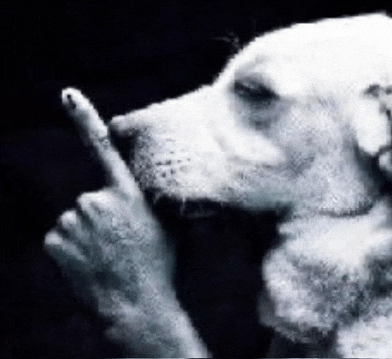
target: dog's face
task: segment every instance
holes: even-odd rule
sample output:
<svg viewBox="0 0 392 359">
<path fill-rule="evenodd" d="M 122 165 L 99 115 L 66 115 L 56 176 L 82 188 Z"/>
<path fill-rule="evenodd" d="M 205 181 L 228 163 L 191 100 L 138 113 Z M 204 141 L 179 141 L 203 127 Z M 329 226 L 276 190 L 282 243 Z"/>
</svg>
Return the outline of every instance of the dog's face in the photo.
<svg viewBox="0 0 392 359">
<path fill-rule="evenodd" d="M 379 191 L 379 184 L 372 165 L 377 153 L 391 142 L 391 133 L 387 113 L 372 89 L 386 87 L 392 79 L 392 52 L 388 50 L 386 44 L 390 47 L 392 20 L 382 15 L 372 15 L 359 17 L 324 21 L 307 25 L 298 25 L 259 37 L 233 58 L 213 84 L 205 86 L 192 93 L 115 118 L 111 121 L 111 129 L 120 137 L 133 137 L 131 168 L 142 187 L 155 193 L 181 201 L 206 199 L 257 210 L 291 207 L 295 211 L 302 213 L 317 211 L 344 213 L 358 210 L 370 204 Z"/>
</svg>

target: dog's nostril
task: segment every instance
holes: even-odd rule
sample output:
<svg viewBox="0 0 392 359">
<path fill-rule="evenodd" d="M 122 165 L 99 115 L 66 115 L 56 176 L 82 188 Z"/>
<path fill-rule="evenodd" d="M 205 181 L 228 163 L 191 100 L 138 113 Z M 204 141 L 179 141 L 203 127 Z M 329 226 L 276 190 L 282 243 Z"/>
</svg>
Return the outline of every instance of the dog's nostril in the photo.
<svg viewBox="0 0 392 359">
<path fill-rule="evenodd" d="M 115 132 L 111 132 L 110 134 L 113 143 L 120 153 L 121 156 L 127 164 L 129 164 L 133 157 L 134 150 L 133 152 L 133 150 L 135 146 L 135 136 L 128 137 L 124 138 L 124 137 L 117 136 Z"/>
</svg>

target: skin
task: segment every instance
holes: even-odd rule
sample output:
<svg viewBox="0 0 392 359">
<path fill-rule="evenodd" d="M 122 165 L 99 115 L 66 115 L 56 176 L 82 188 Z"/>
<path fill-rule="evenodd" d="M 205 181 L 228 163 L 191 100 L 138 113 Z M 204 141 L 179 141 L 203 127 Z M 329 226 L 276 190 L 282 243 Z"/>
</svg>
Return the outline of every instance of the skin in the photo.
<svg viewBox="0 0 392 359">
<path fill-rule="evenodd" d="M 153 215 L 149 207 L 129 170 L 110 140 L 107 128 L 89 101 L 76 89 L 65 89 L 62 95 L 63 103 L 79 130 L 85 142 L 97 156 L 107 174 L 107 187 L 97 192 L 83 194 L 77 201 L 77 208 L 64 213 L 59 219 L 57 226 L 45 236 L 44 246 L 48 253 L 55 259 L 84 301 L 93 306 L 99 314 L 112 323 L 106 334 L 123 345 L 126 352 L 148 357 L 209 357 L 208 353 L 192 326 L 190 320 L 177 301 L 172 281 L 172 271 L 174 263 L 174 254 L 159 223 Z"/>
</svg>

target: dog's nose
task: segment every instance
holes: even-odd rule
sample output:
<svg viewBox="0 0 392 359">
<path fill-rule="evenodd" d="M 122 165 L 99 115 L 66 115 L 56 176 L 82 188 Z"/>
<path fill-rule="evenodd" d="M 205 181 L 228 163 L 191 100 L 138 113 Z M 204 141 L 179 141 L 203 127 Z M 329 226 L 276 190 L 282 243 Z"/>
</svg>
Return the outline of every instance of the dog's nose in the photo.
<svg viewBox="0 0 392 359">
<path fill-rule="evenodd" d="M 120 115 L 118 116 L 114 116 L 108 124 L 111 133 L 116 137 L 121 138 L 125 138 L 130 136 L 133 134 L 135 127 L 132 120 L 132 116 L 130 115 Z"/>
<path fill-rule="evenodd" d="M 132 120 L 128 114 L 123 116 L 116 116 L 112 118 L 108 125 L 109 130 L 112 141 L 119 151 L 122 157 L 128 164 L 132 161 L 134 149 L 134 144 L 136 135 L 138 131 L 136 126 L 132 126 Z"/>
<path fill-rule="evenodd" d="M 111 133 L 115 136 L 119 138 L 127 138 L 134 137 L 137 133 L 146 129 L 152 125 L 157 118 L 156 111 L 152 111 L 148 108 L 137 110 L 131 112 L 124 115 L 119 115 L 115 116 L 109 121 L 108 126 Z"/>
</svg>

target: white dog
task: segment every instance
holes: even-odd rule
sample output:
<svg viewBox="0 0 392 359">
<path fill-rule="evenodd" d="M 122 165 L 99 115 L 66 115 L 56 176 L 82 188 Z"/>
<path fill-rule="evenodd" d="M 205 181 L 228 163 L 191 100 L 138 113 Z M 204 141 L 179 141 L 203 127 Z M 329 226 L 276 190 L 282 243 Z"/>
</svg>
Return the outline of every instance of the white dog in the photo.
<svg viewBox="0 0 392 359">
<path fill-rule="evenodd" d="M 132 137 L 132 160 L 126 165 L 110 142 L 108 130 L 90 103 L 77 90 L 69 89 L 63 91 L 63 102 L 81 131 L 82 137 L 98 154 L 109 175 L 109 186 L 100 192 L 81 195 L 76 210 L 67 211 L 59 220 L 58 226 L 46 236 L 45 245 L 84 298 L 95 306 L 99 314 L 110 319 L 113 325 L 108 334 L 138 355 L 157 356 L 201 357 L 210 355 L 177 300 L 172 282 L 172 273 L 175 255 L 165 232 L 143 195 L 144 190 L 153 193 L 156 199 L 168 197 L 178 203 L 178 216 L 184 215 L 188 201 L 208 201 L 255 212 L 274 210 L 284 214 L 278 228 L 280 239 L 261 264 L 261 272 L 267 288 L 260 294 L 259 309 L 260 322 L 274 329 L 280 338 L 303 344 L 309 357 L 392 357 L 392 210 L 387 188 L 391 173 L 392 19 L 382 14 L 375 14 L 300 24 L 258 37 L 232 59 L 213 83 L 188 94 L 113 119 L 108 127 L 118 136 Z M 270 356 L 279 356 L 279 343 L 274 342 L 270 352 Z M 202 210 L 187 215 L 215 215 Z"/>
</svg>

